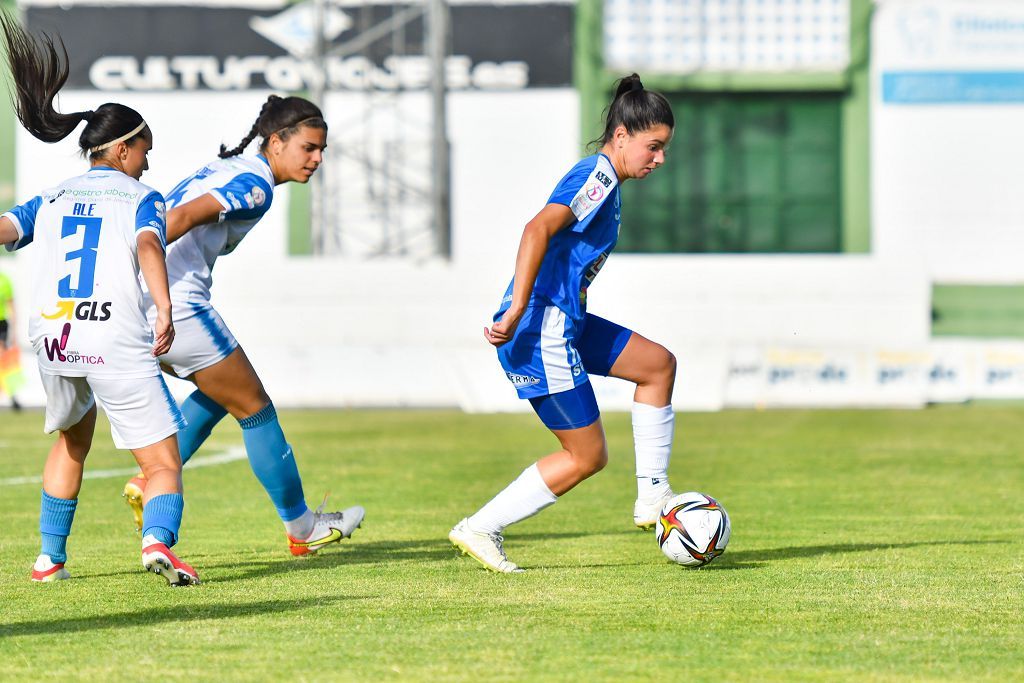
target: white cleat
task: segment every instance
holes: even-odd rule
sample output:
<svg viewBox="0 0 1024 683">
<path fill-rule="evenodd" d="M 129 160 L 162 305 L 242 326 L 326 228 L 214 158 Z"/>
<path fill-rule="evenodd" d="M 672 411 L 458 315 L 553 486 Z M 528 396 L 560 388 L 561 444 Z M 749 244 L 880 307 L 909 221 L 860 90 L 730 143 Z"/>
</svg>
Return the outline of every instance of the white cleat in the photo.
<svg viewBox="0 0 1024 683">
<path fill-rule="evenodd" d="M 645 530 L 649 530 L 654 528 L 664 506 L 676 494 L 669 490 L 665 495 L 652 502 L 646 502 L 639 499 L 635 501 L 633 518 L 635 527 Z"/>
<path fill-rule="evenodd" d="M 31 575 L 32 582 L 54 582 L 71 578 L 70 574 L 64 567 L 64 563 L 53 563 L 50 557 L 45 554 L 40 554 L 34 564 Z"/>
<path fill-rule="evenodd" d="M 344 539 L 351 537 L 355 530 L 360 527 L 365 515 L 365 509 L 360 506 L 353 506 L 342 511 L 326 513 L 322 511 L 324 504 L 320 505 L 314 513 L 314 526 L 312 531 L 306 539 L 298 539 L 286 534 L 288 539 L 290 552 L 295 556 L 300 556 L 313 554 L 328 544 L 339 542 Z"/>
<path fill-rule="evenodd" d="M 450 532 L 448 538 L 457 549 L 464 555 L 468 555 L 477 561 L 487 569 L 498 573 L 522 573 L 524 570 L 508 559 L 503 548 L 503 537 L 498 533 L 485 533 L 473 531 L 468 524 L 468 519 L 462 519 Z"/>
</svg>

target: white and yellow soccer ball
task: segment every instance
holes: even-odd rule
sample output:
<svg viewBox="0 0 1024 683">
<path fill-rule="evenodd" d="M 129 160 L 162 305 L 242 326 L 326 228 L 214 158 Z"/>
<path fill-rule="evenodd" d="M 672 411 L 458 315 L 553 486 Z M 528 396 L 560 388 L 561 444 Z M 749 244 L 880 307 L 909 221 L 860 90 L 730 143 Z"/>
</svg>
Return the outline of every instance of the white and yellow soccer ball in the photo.
<svg viewBox="0 0 1024 683">
<path fill-rule="evenodd" d="M 684 566 L 697 567 L 707 564 L 724 552 L 729 541 L 731 533 L 730 519 L 724 507 L 714 498 L 698 492 L 687 492 L 676 495 L 666 502 L 656 523 L 655 536 L 661 550 L 672 561 Z"/>
</svg>

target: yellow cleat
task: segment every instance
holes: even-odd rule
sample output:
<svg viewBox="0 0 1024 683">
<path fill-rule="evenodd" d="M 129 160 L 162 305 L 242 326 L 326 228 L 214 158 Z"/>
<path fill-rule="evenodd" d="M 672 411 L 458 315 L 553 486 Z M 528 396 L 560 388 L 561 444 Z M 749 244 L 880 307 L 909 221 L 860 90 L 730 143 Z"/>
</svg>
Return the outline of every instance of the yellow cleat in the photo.
<svg viewBox="0 0 1024 683">
<path fill-rule="evenodd" d="M 131 509 L 136 531 L 141 532 L 143 524 L 143 497 L 146 484 L 146 479 L 140 474 L 131 479 L 125 484 L 122 495 Z"/>
</svg>

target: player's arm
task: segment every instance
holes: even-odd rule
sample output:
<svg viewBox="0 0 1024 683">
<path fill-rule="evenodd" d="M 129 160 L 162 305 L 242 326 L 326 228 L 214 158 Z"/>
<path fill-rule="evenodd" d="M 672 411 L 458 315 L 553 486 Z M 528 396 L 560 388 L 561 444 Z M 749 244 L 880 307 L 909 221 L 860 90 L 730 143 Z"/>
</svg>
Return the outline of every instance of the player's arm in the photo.
<svg viewBox="0 0 1024 683">
<path fill-rule="evenodd" d="M 190 201 L 170 209 L 167 215 L 167 240 L 169 244 L 180 238 L 196 226 L 219 222 L 221 213 L 225 210 L 220 201 L 208 192 Z"/>
<path fill-rule="evenodd" d="M 18 230 L 14 223 L 6 216 L 2 216 L 0 219 L 0 245 L 7 245 L 18 241 L 20 237 Z"/>
<path fill-rule="evenodd" d="M 152 353 L 155 357 L 165 354 L 170 348 L 174 338 L 174 330 L 171 318 L 171 304 L 165 259 L 165 252 L 159 236 L 152 231 L 139 231 L 136 236 L 138 257 L 140 269 L 157 312 L 157 319 L 154 328 L 155 339 Z"/>
<path fill-rule="evenodd" d="M 576 218 L 569 206 L 553 203 L 545 206 L 525 227 L 517 255 L 511 305 L 500 320 L 484 330 L 485 337 L 491 345 L 500 346 L 512 338 L 530 299 L 540 267 L 547 252 L 550 241 L 555 234 L 576 222 Z"/>
</svg>

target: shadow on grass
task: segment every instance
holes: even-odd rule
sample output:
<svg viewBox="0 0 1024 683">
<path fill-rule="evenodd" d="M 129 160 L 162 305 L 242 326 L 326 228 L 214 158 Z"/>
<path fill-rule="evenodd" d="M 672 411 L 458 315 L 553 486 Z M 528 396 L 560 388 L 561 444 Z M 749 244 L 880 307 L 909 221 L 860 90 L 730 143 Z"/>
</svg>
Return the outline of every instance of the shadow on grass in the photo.
<svg viewBox="0 0 1024 683">
<path fill-rule="evenodd" d="M 305 610 L 344 600 L 360 600 L 366 598 L 358 596 L 317 596 L 319 597 L 291 600 L 272 600 L 244 603 L 178 606 L 150 608 L 97 616 L 70 618 L 58 618 L 20 622 L 0 625 L 0 639 L 19 636 L 62 634 L 71 634 L 102 629 L 123 629 L 209 620 L 228 619 L 253 615 Z M 202 591 L 201 587 L 180 590 Z"/>
<path fill-rule="evenodd" d="M 446 540 L 432 539 L 379 542 L 342 544 L 340 548 L 330 548 L 310 557 L 292 558 L 276 554 L 265 560 L 256 559 L 247 561 L 217 556 L 205 560 L 200 556 L 194 565 L 211 576 L 211 581 L 235 581 L 303 571 L 331 569 L 337 567 L 372 564 L 383 565 L 399 562 L 427 562 L 448 559 L 454 552 Z M 222 574 L 212 571 L 221 568 L 237 570 Z"/>
<path fill-rule="evenodd" d="M 961 540 L 955 541 L 946 540 L 942 541 L 922 541 L 898 543 L 857 543 L 786 547 L 749 550 L 728 551 L 713 563 L 707 566 L 707 569 L 729 569 L 762 567 L 764 563 L 797 558 L 817 557 L 827 555 L 863 552 L 873 552 L 897 549 L 933 546 L 956 546 L 1006 544 L 1008 540 Z"/>
</svg>

